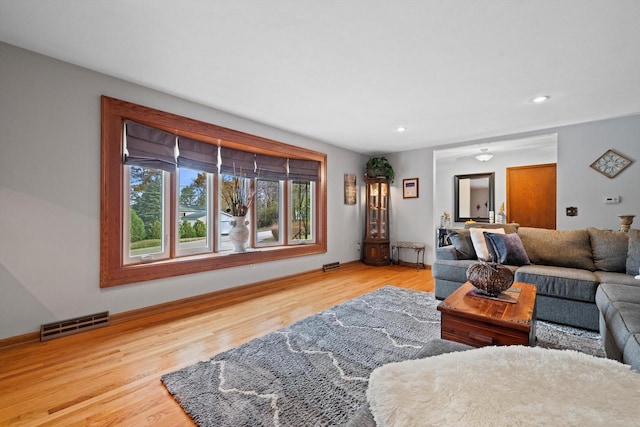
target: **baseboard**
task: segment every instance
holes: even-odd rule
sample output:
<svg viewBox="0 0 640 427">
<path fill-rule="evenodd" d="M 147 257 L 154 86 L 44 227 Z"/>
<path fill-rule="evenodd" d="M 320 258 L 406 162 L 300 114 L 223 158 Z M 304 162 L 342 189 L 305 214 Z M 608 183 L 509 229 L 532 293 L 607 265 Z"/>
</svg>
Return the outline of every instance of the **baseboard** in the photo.
<svg viewBox="0 0 640 427">
<path fill-rule="evenodd" d="M 40 337 L 40 331 L 35 331 L 20 335 L 6 338 L 0 339 L 0 349 L 6 348 L 27 343 L 39 341 Z"/>
<path fill-rule="evenodd" d="M 181 307 L 209 301 L 215 299 L 218 307 L 230 305 L 243 299 L 247 299 L 275 292 L 284 287 L 290 287 L 295 285 L 301 275 L 312 274 L 329 274 L 321 269 L 316 269 L 243 285 L 198 295 L 168 302 L 123 312 L 111 314 L 110 318 L 111 326 L 140 318 L 169 311 Z M 0 349 L 31 342 L 38 342 L 40 338 L 40 332 L 36 331 L 12 337 L 0 339 Z M 345 266 L 362 263 L 358 260 L 342 264 Z M 334 272 L 339 274 L 339 269 Z"/>
</svg>

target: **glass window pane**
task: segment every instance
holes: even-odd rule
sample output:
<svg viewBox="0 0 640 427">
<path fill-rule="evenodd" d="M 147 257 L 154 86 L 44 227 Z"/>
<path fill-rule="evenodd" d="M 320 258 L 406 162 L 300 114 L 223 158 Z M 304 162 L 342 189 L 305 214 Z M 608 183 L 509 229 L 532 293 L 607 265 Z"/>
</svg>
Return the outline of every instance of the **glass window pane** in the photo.
<svg viewBox="0 0 640 427">
<path fill-rule="evenodd" d="M 177 173 L 179 205 L 177 218 L 178 242 L 178 254 L 189 254 L 206 252 L 210 250 L 210 227 L 211 223 L 210 182 L 209 173 L 183 168 L 179 168 Z"/>
<path fill-rule="evenodd" d="M 270 245 L 281 244 L 279 229 L 280 229 L 280 212 L 281 186 L 280 181 L 272 180 L 258 179 L 256 182 L 256 222 L 255 227 L 257 231 L 256 238 L 256 244 L 263 245 Z"/>
<path fill-rule="evenodd" d="M 250 234 L 252 229 L 251 222 L 251 206 L 253 202 L 253 193 L 251 190 L 251 179 L 231 175 L 221 174 L 218 176 L 219 194 L 220 200 L 218 236 L 218 252 L 234 251 L 234 246 L 229 237 L 229 231 L 233 228 L 232 221 L 236 218 L 243 218 L 238 221 L 249 221 L 249 228 Z M 249 235 L 249 243 L 251 240 L 251 235 Z"/>
<path fill-rule="evenodd" d="M 164 218 L 165 214 L 165 176 L 162 170 L 133 166 L 126 166 L 128 170 L 129 184 L 129 204 L 128 221 L 129 227 L 128 252 L 129 258 L 136 257 L 142 257 L 165 252 L 164 238 L 166 226 Z"/>
<path fill-rule="evenodd" d="M 313 209 L 314 201 L 313 197 L 314 193 L 314 183 L 310 181 L 291 181 L 290 190 L 291 209 L 290 224 L 290 241 L 295 242 L 310 241 L 314 240 L 313 231 L 314 227 L 313 222 Z"/>
</svg>

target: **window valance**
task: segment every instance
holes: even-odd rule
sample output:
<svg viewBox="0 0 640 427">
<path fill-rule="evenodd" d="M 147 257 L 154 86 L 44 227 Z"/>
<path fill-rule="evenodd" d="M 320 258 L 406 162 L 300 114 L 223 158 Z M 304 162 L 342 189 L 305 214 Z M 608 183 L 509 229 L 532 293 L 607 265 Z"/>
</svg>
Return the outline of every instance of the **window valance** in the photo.
<svg viewBox="0 0 640 427">
<path fill-rule="evenodd" d="M 176 167 L 181 167 L 213 173 L 238 176 L 249 178 L 261 178 L 279 180 L 302 180 L 317 181 L 319 177 L 319 162 L 313 160 L 293 159 L 250 152 L 227 147 L 219 147 L 215 145 L 174 134 L 129 120 L 125 122 L 125 144 L 124 163 L 126 164 L 159 169 L 175 173 Z"/>
<path fill-rule="evenodd" d="M 133 165 L 164 170 L 170 172 L 175 172 L 177 163 L 176 158 L 176 136 L 170 133 L 131 121 L 125 121 L 125 140 L 123 160 L 125 164 Z"/>
<path fill-rule="evenodd" d="M 177 166 L 206 172 L 216 174 L 218 173 L 218 147 L 214 145 L 180 136 L 178 140 L 179 153 Z"/>
</svg>

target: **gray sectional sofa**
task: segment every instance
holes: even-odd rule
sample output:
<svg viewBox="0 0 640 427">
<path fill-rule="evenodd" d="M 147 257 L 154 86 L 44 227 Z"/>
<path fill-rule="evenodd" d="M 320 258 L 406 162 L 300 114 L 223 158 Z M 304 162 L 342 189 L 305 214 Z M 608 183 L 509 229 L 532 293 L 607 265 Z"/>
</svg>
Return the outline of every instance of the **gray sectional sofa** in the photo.
<svg viewBox="0 0 640 427">
<path fill-rule="evenodd" d="M 474 224 L 464 229 L 448 230 L 448 235 L 451 245 L 437 248 L 432 270 L 435 281 L 435 294 L 437 299 L 444 299 L 466 281 L 466 271 L 469 265 L 479 262 L 470 235 L 470 227 L 503 228 L 506 234 L 516 234 L 526 255 L 524 260 L 516 257 L 516 264 L 504 263 L 514 272 L 515 280 L 537 285 L 537 318 L 543 320 L 594 330 L 600 330 L 605 342 L 605 347 L 608 356 L 624 362 L 640 370 L 640 280 L 635 279 L 640 267 L 640 230 L 633 229 L 628 233 L 592 228 L 565 231 L 523 227 L 513 224 Z M 513 248 L 498 248 L 500 253 L 493 252 L 490 256 L 505 259 L 504 254 Z"/>
</svg>

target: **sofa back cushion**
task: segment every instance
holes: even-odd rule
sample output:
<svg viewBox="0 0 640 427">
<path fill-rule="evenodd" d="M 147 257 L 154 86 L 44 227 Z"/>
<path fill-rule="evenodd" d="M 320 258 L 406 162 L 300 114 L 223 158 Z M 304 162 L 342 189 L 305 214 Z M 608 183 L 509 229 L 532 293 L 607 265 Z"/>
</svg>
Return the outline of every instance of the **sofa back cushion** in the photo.
<svg viewBox="0 0 640 427">
<path fill-rule="evenodd" d="M 587 229 L 590 236 L 590 240 L 594 263 L 596 270 L 611 272 L 626 272 L 627 252 L 629 243 L 628 234 L 623 232 L 607 230 L 602 230 L 591 227 Z"/>
<path fill-rule="evenodd" d="M 526 227 L 519 227 L 518 234 L 521 239 L 530 261 L 535 264 L 585 269 L 586 270 L 595 271 L 595 267 L 593 261 L 589 233 L 586 229 L 565 231 Z"/>
<path fill-rule="evenodd" d="M 626 262 L 626 273 L 630 275 L 637 276 L 640 272 L 640 230 L 636 229 L 631 229 L 628 233 L 628 237 L 629 241 Z"/>
</svg>

